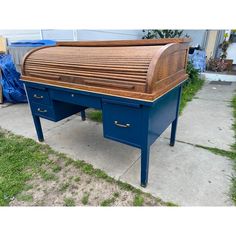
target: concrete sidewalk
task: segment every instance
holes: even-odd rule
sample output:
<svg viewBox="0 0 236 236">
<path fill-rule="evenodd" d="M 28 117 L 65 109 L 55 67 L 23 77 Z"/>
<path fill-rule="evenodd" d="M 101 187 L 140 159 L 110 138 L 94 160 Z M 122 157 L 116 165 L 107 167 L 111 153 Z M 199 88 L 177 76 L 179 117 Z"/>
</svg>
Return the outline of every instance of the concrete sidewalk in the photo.
<svg viewBox="0 0 236 236">
<path fill-rule="evenodd" d="M 231 182 L 230 177 L 233 172 L 231 161 L 227 158 L 218 156 L 206 150 L 195 147 L 190 144 L 197 144 L 229 150 L 232 143 L 234 142 L 233 133 L 231 126 L 233 121 L 232 116 L 232 109 L 230 106 L 230 101 L 236 88 L 236 82 L 229 85 L 214 85 L 207 83 L 203 89 L 197 94 L 195 99 L 188 104 L 179 120 L 179 124 L 177 134 L 177 141 L 175 147 L 169 147 L 169 129 L 152 145 L 150 159 L 149 185 L 143 191 L 149 192 L 165 201 L 170 201 L 177 204 L 185 206 L 221 206 L 232 205 L 229 195 Z M 83 160 L 91 164 L 95 167 L 103 170 L 113 177 L 127 182 L 139 188 L 140 172 L 140 150 L 109 140 L 103 138 L 102 125 L 88 120 L 82 122 L 78 115 L 74 115 L 68 119 L 55 123 L 42 119 L 42 124 L 46 143 L 54 149 L 67 154 L 73 158 Z M 30 112 L 27 104 L 21 104 L 0 108 L 0 126 L 13 132 L 36 140 L 36 136 Z"/>
</svg>

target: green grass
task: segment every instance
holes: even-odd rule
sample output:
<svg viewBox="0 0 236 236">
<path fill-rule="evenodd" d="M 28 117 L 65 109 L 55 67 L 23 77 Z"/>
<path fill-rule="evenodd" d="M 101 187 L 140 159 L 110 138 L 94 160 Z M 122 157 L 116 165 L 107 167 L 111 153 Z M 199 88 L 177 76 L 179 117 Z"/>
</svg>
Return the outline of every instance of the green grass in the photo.
<svg viewBox="0 0 236 236">
<path fill-rule="evenodd" d="M 113 195 L 113 197 L 117 198 L 118 197 L 121 195 L 117 192 L 114 192 Z"/>
<path fill-rule="evenodd" d="M 87 205 L 88 203 L 89 197 L 89 193 L 85 192 L 81 200 L 81 201 L 83 205 Z"/>
<path fill-rule="evenodd" d="M 115 202 L 115 198 L 113 197 L 111 198 L 109 198 L 101 202 L 100 206 L 110 206 Z"/>
<path fill-rule="evenodd" d="M 70 183 L 69 182 L 65 182 L 67 183 L 63 183 L 59 188 L 60 193 L 61 192 L 65 192 L 68 188 L 70 185 Z"/>
<path fill-rule="evenodd" d="M 179 109 L 180 113 L 181 114 L 184 108 L 187 104 L 187 103 L 193 99 L 195 95 L 202 87 L 204 83 L 204 80 L 200 79 L 195 79 L 197 80 L 191 81 L 183 86 L 182 94 L 181 98 L 180 107 Z"/>
<path fill-rule="evenodd" d="M 74 178 L 75 183 L 76 182 L 80 182 L 81 178 L 78 176 Z"/>
<path fill-rule="evenodd" d="M 64 206 L 75 206 L 75 200 L 72 198 L 64 198 Z"/>
<path fill-rule="evenodd" d="M 233 114 L 234 120 L 233 125 L 232 127 L 234 131 L 234 135 L 235 141 L 233 145 L 232 146 L 233 153 L 235 154 L 235 155 L 232 155 L 232 157 L 234 160 L 234 169 L 236 174 L 236 171 L 236 95 L 235 95 L 232 100 L 231 104 L 233 108 Z M 231 195 L 233 202 L 234 200 L 235 206 L 236 204 L 236 175 L 235 173 L 234 176 L 233 175 L 232 180 Z"/>
<path fill-rule="evenodd" d="M 41 172 L 40 173 L 42 178 L 46 181 L 52 181 L 57 180 L 57 179 L 56 175 L 45 170 L 41 170 Z"/>
<path fill-rule="evenodd" d="M 4 131 L 0 130 L 0 206 L 4 206 L 8 205 L 11 200 L 19 193 L 24 190 L 27 181 L 32 178 L 33 173 L 44 164 L 46 163 L 49 152 L 45 145 L 41 145 L 30 139 L 22 138 L 18 136 L 3 132 Z"/>
<path fill-rule="evenodd" d="M 26 184 L 23 189 L 25 191 L 27 191 L 34 188 L 35 187 L 31 184 Z"/>
<path fill-rule="evenodd" d="M 136 194 L 133 201 L 133 206 L 143 206 L 144 200 L 144 199 L 140 194 Z"/>
<path fill-rule="evenodd" d="M 194 145 L 194 146 L 202 148 L 208 150 L 217 155 L 224 156 L 236 161 L 236 152 L 232 151 L 228 151 L 221 149 L 209 147 L 201 145 Z"/>
<path fill-rule="evenodd" d="M 99 110 L 95 110 L 91 111 L 87 113 L 88 118 L 94 121 L 99 122 L 101 123 L 102 121 L 102 112 Z"/>
<path fill-rule="evenodd" d="M 231 103 L 231 104 L 233 108 L 233 112 L 234 122 L 232 127 L 234 131 L 234 134 L 235 142 L 232 146 L 232 151 L 233 149 L 236 153 L 236 95 L 235 95 L 232 100 Z"/>
<path fill-rule="evenodd" d="M 17 199 L 20 201 L 32 202 L 33 200 L 33 196 L 28 194 L 22 194 L 24 195 L 19 194 L 21 195 L 17 196 Z"/>
<path fill-rule="evenodd" d="M 84 173 L 94 177 L 98 179 L 102 179 L 108 182 L 119 186 L 121 190 L 131 191 L 131 192 L 145 196 L 150 197 L 149 193 L 145 193 L 127 183 L 115 180 L 115 179 L 109 176 L 102 170 L 94 168 L 92 165 L 80 160 L 74 160 L 68 157 L 64 153 L 59 153 L 51 149 L 48 145 L 40 144 L 31 139 L 25 138 L 21 136 L 15 135 L 0 129 L 0 206 L 7 206 L 11 200 L 22 192 L 33 188 L 35 187 L 26 182 L 34 178 L 34 176 L 40 175 L 45 181 L 54 181 L 58 178 L 53 171 L 55 165 L 49 158 L 50 155 L 55 155 L 60 160 L 68 165 L 72 165 L 80 170 Z M 113 202 L 119 193 L 114 193 L 112 198 L 105 200 L 101 205 L 109 205 Z M 157 202 L 164 206 L 166 203 L 156 197 Z M 73 181 L 80 182 L 80 176 L 76 176 Z M 45 165 L 51 171 L 44 170 Z M 62 189 L 66 189 L 67 185 L 64 185 Z"/>
<path fill-rule="evenodd" d="M 62 167 L 56 164 L 55 163 L 52 167 L 52 171 L 56 173 L 60 172 L 62 168 Z"/>
</svg>

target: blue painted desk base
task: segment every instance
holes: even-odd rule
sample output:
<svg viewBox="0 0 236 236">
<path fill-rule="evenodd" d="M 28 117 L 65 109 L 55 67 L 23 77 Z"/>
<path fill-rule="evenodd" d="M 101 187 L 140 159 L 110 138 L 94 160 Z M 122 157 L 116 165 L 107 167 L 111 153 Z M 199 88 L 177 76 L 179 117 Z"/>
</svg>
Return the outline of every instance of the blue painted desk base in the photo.
<svg viewBox="0 0 236 236">
<path fill-rule="evenodd" d="M 181 94 L 181 89 L 182 85 L 176 87 L 158 99 L 152 102 L 138 100 L 119 97 L 88 92 L 56 87 L 47 85 L 25 82 L 29 102 L 39 142 L 44 140 L 43 133 L 40 121 L 40 118 L 48 119 L 56 122 L 76 113 L 81 112 L 82 120 L 85 120 L 85 110 L 89 107 L 103 110 L 103 131 L 104 137 L 142 149 L 141 150 L 141 186 L 145 187 L 148 182 L 149 156 L 150 147 L 167 127 L 172 124 L 170 141 L 170 145 L 174 147 L 178 117 L 179 105 Z"/>
</svg>

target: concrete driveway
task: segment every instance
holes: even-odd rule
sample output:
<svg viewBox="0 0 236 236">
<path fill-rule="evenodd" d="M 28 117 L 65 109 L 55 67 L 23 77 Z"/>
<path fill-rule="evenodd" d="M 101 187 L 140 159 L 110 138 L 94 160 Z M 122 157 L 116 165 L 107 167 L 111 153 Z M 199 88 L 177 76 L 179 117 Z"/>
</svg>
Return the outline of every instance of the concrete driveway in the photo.
<svg viewBox="0 0 236 236">
<path fill-rule="evenodd" d="M 231 127 L 233 122 L 232 109 L 230 106 L 230 101 L 236 88 L 236 82 L 229 85 L 217 85 L 207 82 L 193 101 L 189 102 L 179 120 L 179 124 L 177 134 L 177 141 L 175 147 L 169 147 L 169 129 L 152 145 L 150 159 L 149 185 L 142 191 L 147 191 L 165 201 L 169 201 L 184 206 L 221 206 L 234 205 L 230 199 L 229 194 L 231 184 L 230 177 L 233 172 L 231 160 L 214 154 L 206 150 L 193 146 L 196 144 L 228 150 L 230 150 L 230 146 L 234 141 L 234 133 Z M 140 176 L 140 150 L 109 140 L 103 138 L 102 125 L 92 121 L 87 120 L 83 122 L 77 114 L 66 119 L 56 123 L 41 119 L 46 143 L 56 150 L 67 154 L 74 159 L 84 160 L 95 167 L 103 170 L 112 176 L 140 188 L 139 184 Z M 19 105 L 2 106 L 0 109 L 0 126 L 17 134 L 37 140 L 29 108 L 27 104 L 17 104 Z"/>
</svg>

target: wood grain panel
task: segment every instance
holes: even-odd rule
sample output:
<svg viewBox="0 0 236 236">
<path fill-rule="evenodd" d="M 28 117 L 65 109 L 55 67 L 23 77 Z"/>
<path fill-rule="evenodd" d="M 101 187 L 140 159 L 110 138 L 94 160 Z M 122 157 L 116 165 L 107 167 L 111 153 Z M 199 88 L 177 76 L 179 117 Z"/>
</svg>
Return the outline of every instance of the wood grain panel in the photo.
<svg viewBox="0 0 236 236">
<path fill-rule="evenodd" d="M 90 91 L 101 91 L 106 93 L 131 97 L 152 99 L 176 84 L 186 79 L 186 73 L 185 73 L 189 39 L 159 39 L 157 40 L 124 40 L 118 41 L 62 42 L 58 43 L 57 46 L 37 48 L 26 55 L 23 64 L 23 78 L 28 80 L 31 79 L 61 86 L 68 86 L 75 89 L 80 88 L 86 89 Z"/>
</svg>

